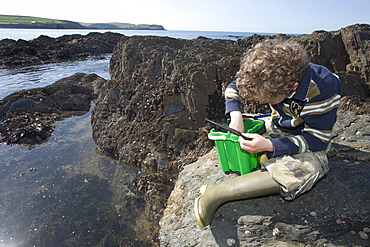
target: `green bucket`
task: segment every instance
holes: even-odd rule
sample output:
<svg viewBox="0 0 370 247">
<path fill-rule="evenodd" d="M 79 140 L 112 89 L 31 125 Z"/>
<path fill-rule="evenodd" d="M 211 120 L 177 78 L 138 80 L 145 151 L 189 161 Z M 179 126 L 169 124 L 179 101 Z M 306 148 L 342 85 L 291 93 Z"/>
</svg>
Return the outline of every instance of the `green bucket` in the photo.
<svg viewBox="0 0 370 247">
<path fill-rule="evenodd" d="M 211 129 L 208 138 L 215 141 L 215 144 L 221 166 L 223 172 L 227 172 L 231 171 L 235 172 L 239 172 L 241 175 L 249 173 L 254 169 L 258 167 L 258 159 L 261 153 L 250 153 L 240 148 L 239 140 L 239 136 L 226 132 L 219 131 L 215 129 Z M 244 122 L 244 133 L 255 133 L 262 134 L 266 131 L 265 126 L 263 120 L 253 120 L 246 119 Z M 225 124 L 226 126 L 229 122 Z"/>
</svg>

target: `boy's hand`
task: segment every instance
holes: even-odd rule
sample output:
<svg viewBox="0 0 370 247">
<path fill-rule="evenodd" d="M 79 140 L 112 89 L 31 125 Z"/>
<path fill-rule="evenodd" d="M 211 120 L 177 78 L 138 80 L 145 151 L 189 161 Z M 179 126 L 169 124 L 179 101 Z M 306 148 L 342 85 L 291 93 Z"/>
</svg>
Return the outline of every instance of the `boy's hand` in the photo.
<svg viewBox="0 0 370 247">
<path fill-rule="evenodd" d="M 239 137 L 239 142 L 242 149 L 250 153 L 256 153 L 260 152 L 267 151 L 273 152 L 273 146 L 270 140 L 265 138 L 262 136 L 258 134 L 250 133 L 243 133 L 243 135 L 252 139 L 254 139 L 250 141 L 246 140 L 241 137 Z"/>
</svg>

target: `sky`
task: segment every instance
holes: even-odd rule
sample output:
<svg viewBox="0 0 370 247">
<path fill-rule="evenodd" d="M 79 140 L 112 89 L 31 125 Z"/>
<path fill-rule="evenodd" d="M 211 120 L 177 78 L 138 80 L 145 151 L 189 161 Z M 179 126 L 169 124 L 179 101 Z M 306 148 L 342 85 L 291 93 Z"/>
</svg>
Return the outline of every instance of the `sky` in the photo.
<svg viewBox="0 0 370 247">
<path fill-rule="evenodd" d="M 67 20 L 79 22 L 96 23 L 119 22 L 137 24 L 158 24 L 169 30 L 230 31 L 267 33 L 308 34 L 316 30 L 334 31 L 347 26 L 358 23 L 365 23 L 370 24 L 370 0 L 364 0 L 57 0 L 16 0 L 8 1 L 2 0 L 0 14 L 9 15 L 22 15 Z"/>
</svg>

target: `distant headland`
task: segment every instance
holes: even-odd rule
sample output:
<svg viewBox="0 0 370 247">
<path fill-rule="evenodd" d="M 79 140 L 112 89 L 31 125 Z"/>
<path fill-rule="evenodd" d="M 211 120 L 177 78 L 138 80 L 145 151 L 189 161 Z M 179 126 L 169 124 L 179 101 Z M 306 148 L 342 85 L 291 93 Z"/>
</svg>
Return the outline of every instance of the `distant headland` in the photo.
<svg viewBox="0 0 370 247">
<path fill-rule="evenodd" d="M 140 24 L 120 23 L 116 22 L 112 23 L 86 23 L 46 18 L 28 16 L 8 15 L 0 15 L 0 28 L 7 28 L 30 29 L 104 29 L 109 30 L 113 29 L 130 30 L 165 30 L 162 25 L 148 24 Z"/>
</svg>

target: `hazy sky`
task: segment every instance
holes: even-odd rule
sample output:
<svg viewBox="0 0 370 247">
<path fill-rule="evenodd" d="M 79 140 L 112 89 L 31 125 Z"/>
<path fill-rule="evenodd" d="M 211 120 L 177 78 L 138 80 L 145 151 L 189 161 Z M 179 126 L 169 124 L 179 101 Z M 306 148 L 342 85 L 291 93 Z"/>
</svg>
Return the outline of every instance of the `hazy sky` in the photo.
<svg viewBox="0 0 370 247">
<path fill-rule="evenodd" d="M 284 33 L 310 33 L 316 30 L 334 31 L 346 26 L 358 23 L 370 23 L 370 0 L 364 0 L 60 0 L 56 1 L 50 0 L 10 0 L 1 2 L 0 14 L 33 16 L 75 21 L 80 22 L 120 22 L 138 24 L 158 24 L 169 30 L 230 31 Z"/>
</svg>

